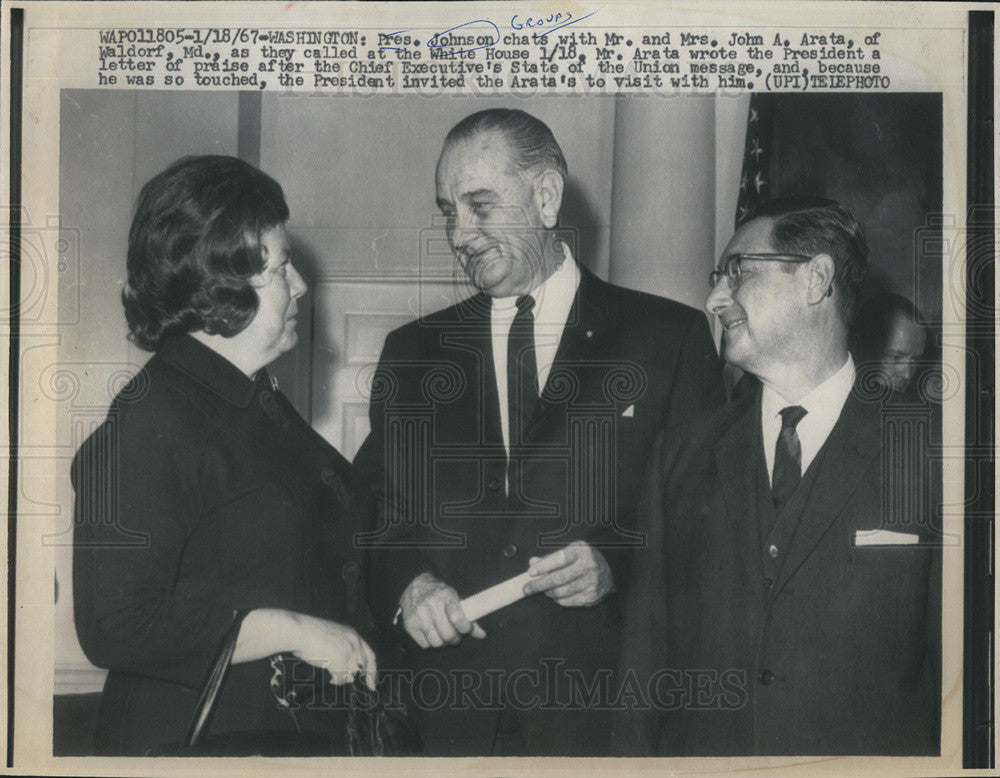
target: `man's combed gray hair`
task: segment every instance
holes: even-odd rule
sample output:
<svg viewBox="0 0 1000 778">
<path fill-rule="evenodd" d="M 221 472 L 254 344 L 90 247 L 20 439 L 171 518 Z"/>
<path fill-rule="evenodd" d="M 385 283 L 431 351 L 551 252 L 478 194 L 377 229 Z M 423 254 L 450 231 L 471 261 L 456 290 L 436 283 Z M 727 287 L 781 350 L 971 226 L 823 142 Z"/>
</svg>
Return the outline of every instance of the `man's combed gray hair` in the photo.
<svg viewBox="0 0 1000 778">
<path fill-rule="evenodd" d="M 491 132 L 500 132 L 507 138 L 513 148 L 515 164 L 519 170 L 543 170 L 554 169 L 566 180 L 568 169 L 564 155 L 551 130 L 544 122 L 519 109 L 491 108 L 472 114 L 453 127 L 446 137 L 445 148 L 456 142 L 468 140 L 482 133 Z"/>
</svg>

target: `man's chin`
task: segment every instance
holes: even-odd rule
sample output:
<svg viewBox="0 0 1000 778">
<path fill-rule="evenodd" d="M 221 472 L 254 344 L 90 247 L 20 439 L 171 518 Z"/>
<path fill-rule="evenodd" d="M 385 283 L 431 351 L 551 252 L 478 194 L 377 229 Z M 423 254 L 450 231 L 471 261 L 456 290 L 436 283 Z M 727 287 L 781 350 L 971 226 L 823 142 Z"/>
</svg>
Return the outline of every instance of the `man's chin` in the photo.
<svg viewBox="0 0 1000 778">
<path fill-rule="evenodd" d="M 507 291 L 510 285 L 510 273 L 506 261 L 501 259 L 482 260 L 477 266 L 468 268 L 467 273 L 473 285 L 479 290 L 492 297 L 505 297 L 514 295 L 517 291 Z"/>
<path fill-rule="evenodd" d="M 754 372 L 754 361 L 745 349 L 724 343 L 720 356 L 724 363 L 740 369 L 745 372 Z"/>
<path fill-rule="evenodd" d="M 741 341 L 742 330 L 738 327 L 733 330 L 728 330 L 723 332 L 721 344 L 721 349 L 722 355 L 728 364 L 735 364 L 735 360 L 745 350 L 742 346 Z"/>
</svg>

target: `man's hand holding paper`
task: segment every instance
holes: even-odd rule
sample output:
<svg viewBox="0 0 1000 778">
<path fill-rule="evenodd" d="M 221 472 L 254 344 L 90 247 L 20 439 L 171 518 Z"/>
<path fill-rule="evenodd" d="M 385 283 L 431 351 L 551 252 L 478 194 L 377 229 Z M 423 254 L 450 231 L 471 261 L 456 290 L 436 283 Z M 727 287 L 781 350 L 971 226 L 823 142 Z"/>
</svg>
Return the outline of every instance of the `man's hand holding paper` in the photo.
<svg viewBox="0 0 1000 778">
<path fill-rule="evenodd" d="M 486 634 L 475 621 L 470 621 L 464 606 L 478 615 L 484 615 L 507 605 L 523 596 L 544 593 L 565 608 L 595 605 L 613 591 L 614 585 L 610 567 L 602 554 L 583 541 L 576 541 L 568 546 L 544 557 L 532 557 L 529 561 L 528 579 L 519 593 L 508 591 L 511 584 L 519 584 L 524 575 L 500 584 L 465 601 L 460 601 L 456 591 L 428 571 L 416 577 L 405 590 L 400 601 L 400 611 L 405 629 L 415 642 L 423 648 L 440 647 L 446 644 L 456 645 L 466 633 L 481 639 Z"/>
<path fill-rule="evenodd" d="M 466 633 L 481 639 L 486 635 L 479 625 L 470 622 L 463 611 L 456 591 L 428 571 L 415 578 L 405 590 L 400 600 L 401 617 L 406 631 L 421 648 L 441 647 L 446 644 L 456 645 Z"/>
<path fill-rule="evenodd" d="M 533 578 L 524 587 L 524 594 L 544 593 L 563 607 L 591 606 L 598 603 L 614 590 L 614 583 L 610 567 L 602 554 L 584 541 L 578 540 L 564 548 L 543 557 L 532 557 L 529 561 L 529 572 Z"/>
</svg>

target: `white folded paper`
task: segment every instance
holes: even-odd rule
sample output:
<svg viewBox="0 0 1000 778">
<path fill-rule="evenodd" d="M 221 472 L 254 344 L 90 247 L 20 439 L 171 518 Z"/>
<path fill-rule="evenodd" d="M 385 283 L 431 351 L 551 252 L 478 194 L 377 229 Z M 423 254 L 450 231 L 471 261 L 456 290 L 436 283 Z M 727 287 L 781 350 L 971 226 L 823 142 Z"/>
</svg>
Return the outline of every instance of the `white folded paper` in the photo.
<svg viewBox="0 0 1000 778">
<path fill-rule="evenodd" d="M 460 604 L 467 618 L 471 622 L 524 598 L 523 587 L 531 578 L 530 573 L 526 572 L 513 578 L 509 579 L 462 600 Z"/>
<path fill-rule="evenodd" d="M 913 545 L 919 543 L 919 536 L 916 534 L 896 532 L 882 529 L 875 529 L 866 531 L 856 531 L 854 538 L 854 544 L 856 547 L 861 546 L 884 545 Z"/>
</svg>

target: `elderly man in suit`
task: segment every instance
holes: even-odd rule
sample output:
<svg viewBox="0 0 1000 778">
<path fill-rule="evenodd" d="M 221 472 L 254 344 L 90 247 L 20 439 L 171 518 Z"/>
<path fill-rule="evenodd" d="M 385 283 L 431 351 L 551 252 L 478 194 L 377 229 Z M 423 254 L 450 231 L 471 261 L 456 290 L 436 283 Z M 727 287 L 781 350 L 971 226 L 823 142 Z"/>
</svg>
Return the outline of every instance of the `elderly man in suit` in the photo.
<svg viewBox="0 0 1000 778">
<path fill-rule="evenodd" d="M 607 695 L 618 658 L 621 625 L 618 598 L 638 536 L 626 522 L 655 433 L 663 425 L 723 401 L 720 366 L 704 315 L 679 303 L 604 283 L 579 264 L 556 230 L 568 170 L 562 151 L 546 124 L 520 110 L 492 109 L 468 116 L 448 134 L 436 172 L 437 204 L 446 218 L 448 243 L 478 293 L 454 306 L 415 321 L 387 335 L 372 391 L 371 433 L 355 461 L 370 473 L 381 497 L 381 528 L 363 541 L 373 546 L 374 605 L 386 623 L 394 617 L 406 634 L 404 666 L 412 682 L 412 706 L 430 755 L 598 754 L 605 752 L 610 722 Z M 459 600 L 530 570 L 521 600 L 470 624 Z"/>
<path fill-rule="evenodd" d="M 939 749 L 940 665 L 940 543 L 930 518 L 935 490 L 923 446 L 909 447 L 885 412 L 886 388 L 857 378 L 847 343 L 848 324 L 867 266 L 867 247 L 861 227 L 850 210 L 826 200 L 774 201 L 739 228 L 725 250 L 705 306 L 722 323 L 725 358 L 758 377 L 762 385 L 748 397 L 697 419 L 684 430 L 659 437 L 639 512 L 649 546 L 636 562 L 626 620 L 622 667 L 634 698 L 617 720 L 613 737 L 617 754 L 728 755 L 936 754 Z"/>
</svg>

